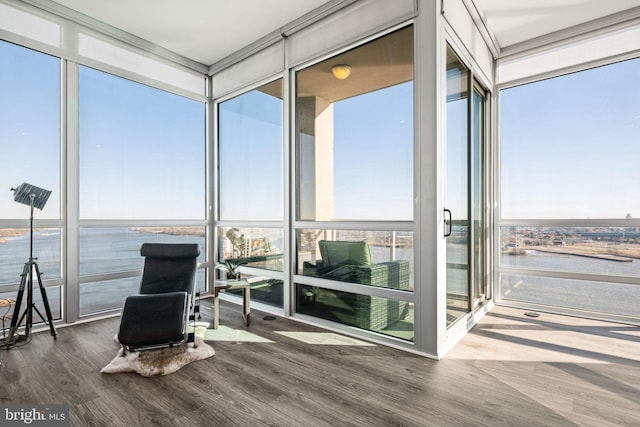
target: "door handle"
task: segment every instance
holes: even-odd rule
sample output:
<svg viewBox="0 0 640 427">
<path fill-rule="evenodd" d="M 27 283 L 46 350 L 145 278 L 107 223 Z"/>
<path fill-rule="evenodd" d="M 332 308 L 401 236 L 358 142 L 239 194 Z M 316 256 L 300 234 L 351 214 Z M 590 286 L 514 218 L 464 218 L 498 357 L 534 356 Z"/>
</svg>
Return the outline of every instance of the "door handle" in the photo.
<svg viewBox="0 0 640 427">
<path fill-rule="evenodd" d="M 444 222 L 445 226 L 444 237 L 448 237 L 451 236 L 452 232 L 452 214 L 450 210 L 445 208 L 444 209 Z"/>
</svg>

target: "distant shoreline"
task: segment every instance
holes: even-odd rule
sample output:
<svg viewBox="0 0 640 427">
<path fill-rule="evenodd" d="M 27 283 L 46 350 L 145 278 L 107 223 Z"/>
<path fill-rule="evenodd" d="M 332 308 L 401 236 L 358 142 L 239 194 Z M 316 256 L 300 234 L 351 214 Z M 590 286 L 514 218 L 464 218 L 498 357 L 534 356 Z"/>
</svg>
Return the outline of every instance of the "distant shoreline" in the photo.
<svg viewBox="0 0 640 427">
<path fill-rule="evenodd" d="M 162 234 L 178 236 L 187 236 L 204 237 L 205 235 L 204 227 L 129 227 L 130 231 L 155 234 Z M 29 234 L 29 229 L 17 228 L 13 228 L 11 229 L 0 229 L 0 244 L 5 244 L 9 242 L 11 238 L 17 238 Z M 34 233 L 44 231 L 43 227 L 42 228 L 34 229 Z"/>
<path fill-rule="evenodd" d="M 580 251 L 562 250 L 538 249 L 534 249 L 541 252 L 550 253 L 554 253 L 566 255 L 570 255 L 591 258 L 599 259 L 603 260 L 619 262 L 631 262 L 634 260 L 632 258 L 603 253 L 604 254 L 588 253 L 582 252 Z"/>
<path fill-rule="evenodd" d="M 6 238 L 9 237 L 14 238 L 23 236 L 29 233 L 29 229 L 0 229 L 0 244 L 3 244 L 8 242 L 9 240 Z"/>
<path fill-rule="evenodd" d="M 569 245 L 555 246 L 519 246 L 515 248 L 510 248 L 502 253 L 509 255 L 526 255 L 531 251 L 535 251 L 592 258 L 617 262 L 631 262 L 635 259 L 640 259 L 640 245 L 624 244 L 605 244 L 593 242 L 592 244 Z"/>
<path fill-rule="evenodd" d="M 130 227 L 129 230 L 131 231 L 147 233 L 156 234 L 162 234 L 173 235 L 186 236 L 205 237 L 205 232 L 204 227 Z"/>
</svg>

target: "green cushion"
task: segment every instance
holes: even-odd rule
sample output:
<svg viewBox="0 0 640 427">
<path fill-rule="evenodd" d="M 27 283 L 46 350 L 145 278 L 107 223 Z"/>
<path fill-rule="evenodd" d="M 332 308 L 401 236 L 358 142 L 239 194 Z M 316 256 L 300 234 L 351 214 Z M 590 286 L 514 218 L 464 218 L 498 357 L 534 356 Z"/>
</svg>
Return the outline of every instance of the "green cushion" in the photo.
<svg viewBox="0 0 640 427">
<path fill-rule="evenodd" d="M 330 266 L 355 265 L 371 265 L 371 256 L 369 247 L 366 242 L 334 241 L 321 240 L 319 243 L 320 252 L 324 263 Z"/>
</svg>

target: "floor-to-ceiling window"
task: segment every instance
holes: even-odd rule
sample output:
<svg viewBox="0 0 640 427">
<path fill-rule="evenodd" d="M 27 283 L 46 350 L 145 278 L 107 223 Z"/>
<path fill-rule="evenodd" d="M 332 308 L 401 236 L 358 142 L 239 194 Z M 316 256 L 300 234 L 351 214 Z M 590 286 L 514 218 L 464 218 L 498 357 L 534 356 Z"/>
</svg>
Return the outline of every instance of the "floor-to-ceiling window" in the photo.
<svg viewBox="0 0 640 427">
<path fill-rule="evenodd" d="M 595 314 L 640 320 L 640 210 L 640 170 L 636 162 L 640 155 L 640 90 L 635 83 L 640 72 L 640 59 L 634 59 L 501 90 L 500 106 L 500 279 L 499 298 L 506 302 Z"/>
<path fill-rule="evenodd" d="M 136 291 L 141 260 L 138 252 L 141 237 L 146 241 L 198 241 L 202 248 L 217 248 L 215 261 L 241 258 L 243 275 L 252 281 L 252 300 L 274 305 L 305 320 L 323 319 L 385 335 L 383 340 L 410 344 L 414 339 L 414 289 L 422 285 L 413 277 L 420 249 L 423 262 L 428 255 L 418 245 L 419 220 L 430 202 L 421 180 L 426 169 L 440 173 L 438 167 L 413 153 L 434 141 L 414 133 L 414 113 L 423 123 L 427 109 L 414 109 L 414 90 L 424 94 L 425 84 L 414 84 L 414 55 L 420 60 L 422 50 L 414 50 L 414 29 L 408 22 L 420 14 L 414 0 L 388 0 L 385 14 L 378 13 L 379 3 L 359 2 L 326 20 L 290 30 L 286 38 L 254 55 L 246 68 L 243 61 L 219 72 L 230 81 L 214 81 L 210 86 L 216 112 L 211 131 L 218 144 L 207 153 L 204 134 L 205 100 L 198 86 L 205 80 L 188 60 L 182 74 L 184 60 L 167 69 L 166 57 L 154 62 L 154 53 L 88 30 L 77 23 L 64 22 L 65 37 L 50 49 L 62 57 L 63 114 L 62 177 L 69 195 L 58 207 L 64 214 L 44 236 L 51 239 L 60 223 L 63 251 L 62 270 L 71 269 L 70 294 L 79 297 L 79 310 L 68 310 L 71 320 L 120 307 L 123 297 Z M 209 203 L 217 208 L 214 218 L 206 217 Z M 285 88 L 280 80 L 256 87 L 284 73 Z M 199 205 L 190 200 L 191 190 L 200 194 Z M 427 66 L 421 77 L 439 75 Z M 216 178 L 205 177 L 207 159 L 211 172 Z M 201 288 L 205 284 L 203 270 L 197 279 Z M 182 102 L 194 114 L 182 114 Z M 205 236 L 216 236 L 215 241 L 205 242 Z M 422 106 L 435 100 L 421 98 Z M 423 46 L 434 41 L 425 36 Z M 207 201 L 210 193 L 220 198 Z"/>
<path fill-rule="evenodd" d="M 295 312 L 313 316 L 410 341 L 414 338 L 413 311 L 414 214 L 413 51 L 413 27 L 409 26 L 328 59 L 298 70 L 295 79 L 295 126 L 296 130 L 295 163 L 296 175 L 295 198 Z"/>
<path fill-rule="evenodd" d="M 125 296 L 137 292 L 142 261 L 138 250 L 143 242 L 162 242 L 199 243 L 201 250 L 200 262 L 206 261 L 205 150 L 204 104 L 90 68 L 80 67 L 79 136 L 79 225 L 80 315 L 121 308 Z M 200 269 L 197 276 L 198 289 L 205 290 L 206 269 Z"/>
<path fill-rule="evenodd" d="M 30 257 L 30 241 L 29 230 L 30 206 L 14 201 L 14 193 L 10 190 L 25 182 L 52 192 L 43 208 L 34 210 L 33 256 L 37 259 L 54 320 L 61 317 L 61 191 L 60 98 L 60 59 L 0 40 L 0 144 L 0 287 L 0 297 L 15 298 L 24 265 Z M 33 300 L 39 304 L 40 292 L 35 291 Z"/>
<path fill-rule="evenodd" d="M 251 301 L 282 308 L 284 304 L 284 231 L 283 222 L 284 218 L 283 195 L 284 188 L 283 149 L 283 89 L 282 78 L 218 103 L 218 226 L 216 231 L 217 241 L 218 263 L 228 262 L 242 266 L 242 276 L 251 282 Z"/>
<path fill-rule="evenodd" d="M 73 322 L 81 317 L 120 309 L 126 295 L 137 292 L 142 264 L 139 249 L 142 242 L 173 242 L 196 241 L 202 246 L 202 263 L 197 279 L 200 290 L 206 287 L 207 175 L 205 67 L 188 61 L 173 62 L 164 56 L 136 49 L 124 34 L 120 39 L 102 35 L 77 22 L 25 5 L 4 4 L 0 8 L 10 19 L 0 20 L 3 38 L 0 42 L 0 122 L 0 186 L 6 187 L 7 199 L 0 202 L 0 297 L 14 300 L 30 250 L 29 227 L 30 207 L 14 201 L 11 189 L 27 183 L 52 192 L 46 204 L 34 210 L 33 255 L 37 260 L 54 320 Z M 44 313 L 37 288 L 33 295 L 37 310 Z"/>
</svg>

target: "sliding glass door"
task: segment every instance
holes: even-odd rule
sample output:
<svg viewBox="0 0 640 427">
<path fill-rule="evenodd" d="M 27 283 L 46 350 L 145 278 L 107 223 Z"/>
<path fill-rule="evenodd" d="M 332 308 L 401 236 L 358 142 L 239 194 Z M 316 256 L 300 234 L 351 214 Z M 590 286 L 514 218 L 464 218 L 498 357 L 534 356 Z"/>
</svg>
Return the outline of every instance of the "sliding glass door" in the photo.
<svg viewBox="0 0 640 427">
<path fill-rule="evenodd" d="M 447 53 L 447 99 L 446 112 L 447 120 L 445 202 L 445 231 L 447 256 L 447 325 L 451 324 L 486 299 L 485 262 L 485 195 L 484 186 L 485 94 L 481 86 L 473 80 L 469 70 L 449 46 Z"/>
</svg>

